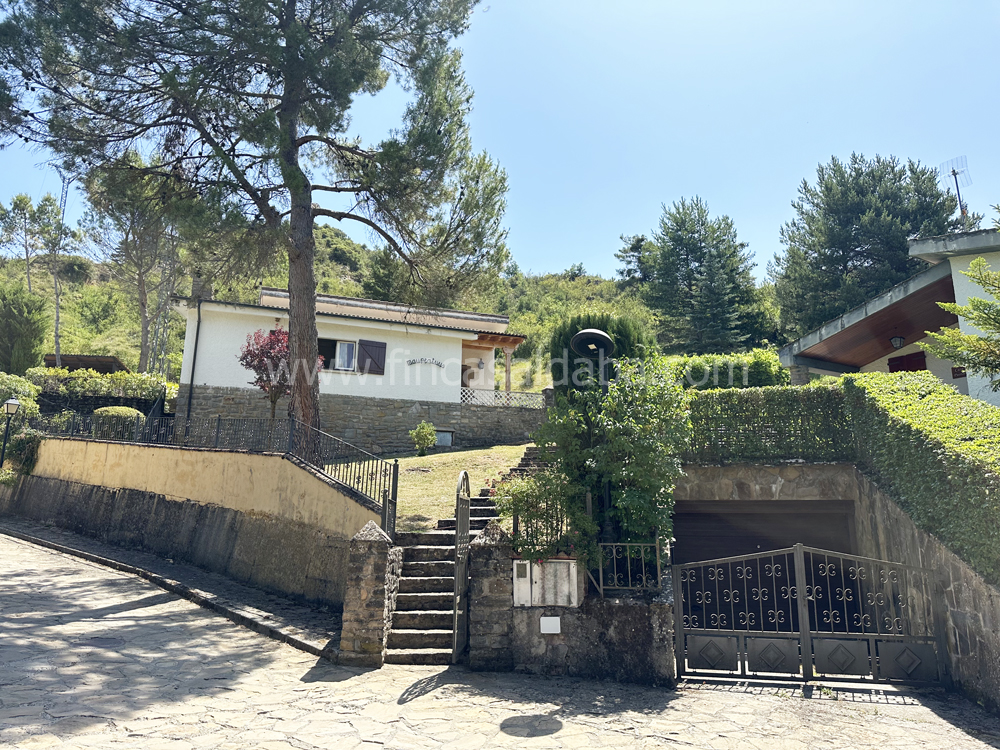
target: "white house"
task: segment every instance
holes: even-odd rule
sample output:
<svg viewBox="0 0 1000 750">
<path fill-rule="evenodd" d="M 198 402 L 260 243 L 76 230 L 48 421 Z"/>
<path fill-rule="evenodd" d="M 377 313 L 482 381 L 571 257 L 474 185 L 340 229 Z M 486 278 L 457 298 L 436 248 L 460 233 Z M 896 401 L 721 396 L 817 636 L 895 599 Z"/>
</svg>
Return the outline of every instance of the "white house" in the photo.
<svg viewBox="0 0 1000 750">
<path fill-rule="evenodd" d="M 454 310 L 429 309 L 371 300 L 317 295 L 316 321 L 323 367 L 318 373 L 321 394 L 330 394 L 440 402 L 492 404 L 499 396 L 494 393 L 495 349 L 505 351 L 506 389 L 510 390 L 510 356 L 525 337 L 506 333 L 510 320 L 505 316 Z M 249 388 L 250 373 L 239 364 L 238 355 L 253 331 L 288 327 L 289 294 L 283 290 L 264 288 L 257 305 L 204 300 L 178 308 L 188 317 L 181 377 L 182 387 Z"/>
<path fill-rule="evenodd" d="M 974 258 L 983 257 L 993 270 L 1000 270 L 1000 232 L 985 230 L 910 241 L 909 255 L 927 261 L 931 266 L 908 280 L 782 348 L 778 354 L 782 364 L 792 370 L 792 383 L 807 383 L 810 373 L 829 374 L 878 371 L 928 370 L 963 393 L 1000 406 L 1000 394 L 992 390 L 987 379 L 967 374 L 964 369 L 924 351 L 916 343 L 926 338 L 926 332 L 957 326 L 965 333 L 984 334 L 964 320 L 942 310 L 937 302 L 956 302 L 966 306 L 970 297 L 991 299 L 991 295 L 964 275 Z"/>
</svg>

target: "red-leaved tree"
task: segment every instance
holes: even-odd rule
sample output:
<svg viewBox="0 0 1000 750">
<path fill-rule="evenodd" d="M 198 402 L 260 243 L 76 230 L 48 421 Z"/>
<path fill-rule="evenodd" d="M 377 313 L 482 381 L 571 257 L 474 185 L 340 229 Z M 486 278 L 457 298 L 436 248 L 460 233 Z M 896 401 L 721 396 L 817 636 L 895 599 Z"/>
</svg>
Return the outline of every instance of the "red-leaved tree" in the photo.
<svg viewBox="0 0 1000 750">
<path fill-rule="evenodd" d="M 291 393 L 291 374 L 289 368 L 289 337 L 287 331 L 279 327 L 273 331 L 258 330 L 248 335 L 246 343 L 242 348 L 239 357 L 240 363 L 255 375 L 250 384 L 259 388 L 266 394 L 271 406 L 271 419 L 275 418 L 276 406 L 281 397 Z M 323 358 L 319 356 L 316 371 L 322 368 Z"/>
</svg>

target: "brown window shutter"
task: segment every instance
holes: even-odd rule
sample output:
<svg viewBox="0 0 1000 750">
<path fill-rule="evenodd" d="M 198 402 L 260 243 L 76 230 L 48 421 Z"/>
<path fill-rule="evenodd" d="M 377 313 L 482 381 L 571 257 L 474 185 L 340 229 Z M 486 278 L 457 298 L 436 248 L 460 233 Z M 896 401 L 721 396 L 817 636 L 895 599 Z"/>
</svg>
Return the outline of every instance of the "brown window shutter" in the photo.
<svg viewBox="0 0 1000 750">
<path fill-rule="evenodd" d="M 920 351 L 905 356 L 905 370 L 913 372 L 927 370 L 926 361 L 926 352 Z"/>
<path fill-rule="evenodd" d="M 387 345 L 383 342 L 379 342 L 363 340 L 359 340 L 358 345 L 358 372 L 376 375 L 385 375 L 385 370 L 386 351 Z"/>
</svg>

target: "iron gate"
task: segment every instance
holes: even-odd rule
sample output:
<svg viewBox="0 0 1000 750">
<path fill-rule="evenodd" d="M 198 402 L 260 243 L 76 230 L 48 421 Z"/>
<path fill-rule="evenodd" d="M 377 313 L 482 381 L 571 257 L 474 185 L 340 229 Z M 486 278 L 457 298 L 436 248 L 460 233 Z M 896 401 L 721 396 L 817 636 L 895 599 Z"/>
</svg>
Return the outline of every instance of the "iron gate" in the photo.
<svg viewBox="0 0 1000 750">
<path fill-rule="evenodd" d="M 787 549 L 673 566 L 675 634 L 678 674 L 789 676 L 886 680 L 935 681 L 943 677 L 943 651 L 936 642 L 929 571 L 889 562 L 800 546 Z"/>
<path fill-rule="evenodd" d="M 470 514 L 471 492 L 468 472 L 463 470 L 459 476 L 456 494 L 456 534 L 455 549 L 453 631 L 453 647 L 452 662 L 457 663 L 466 649 L 468 641 L 468 588 L 469 584 L 468 569 L 468 562 L 470 538 Z"/>
</svg>

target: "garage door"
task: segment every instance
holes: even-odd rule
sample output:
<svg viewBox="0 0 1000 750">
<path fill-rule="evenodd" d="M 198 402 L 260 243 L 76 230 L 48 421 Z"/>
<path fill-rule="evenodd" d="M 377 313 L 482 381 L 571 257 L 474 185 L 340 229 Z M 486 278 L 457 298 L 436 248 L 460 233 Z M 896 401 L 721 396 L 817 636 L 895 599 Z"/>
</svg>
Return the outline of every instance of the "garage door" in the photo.
<svg viewBox="0 0 1000 750">
<path fill-rule="evenodd" d="M 799 543 L 812 547 L 851 554 L 855 553 L 853 541 L 853 503 L 846 501 L 677 501 L 675 509 L 673 534 L 676 540 L 672 553 L 672 563 L 677 564 L 748 554 L 789 547 Z"/>
</svg>

